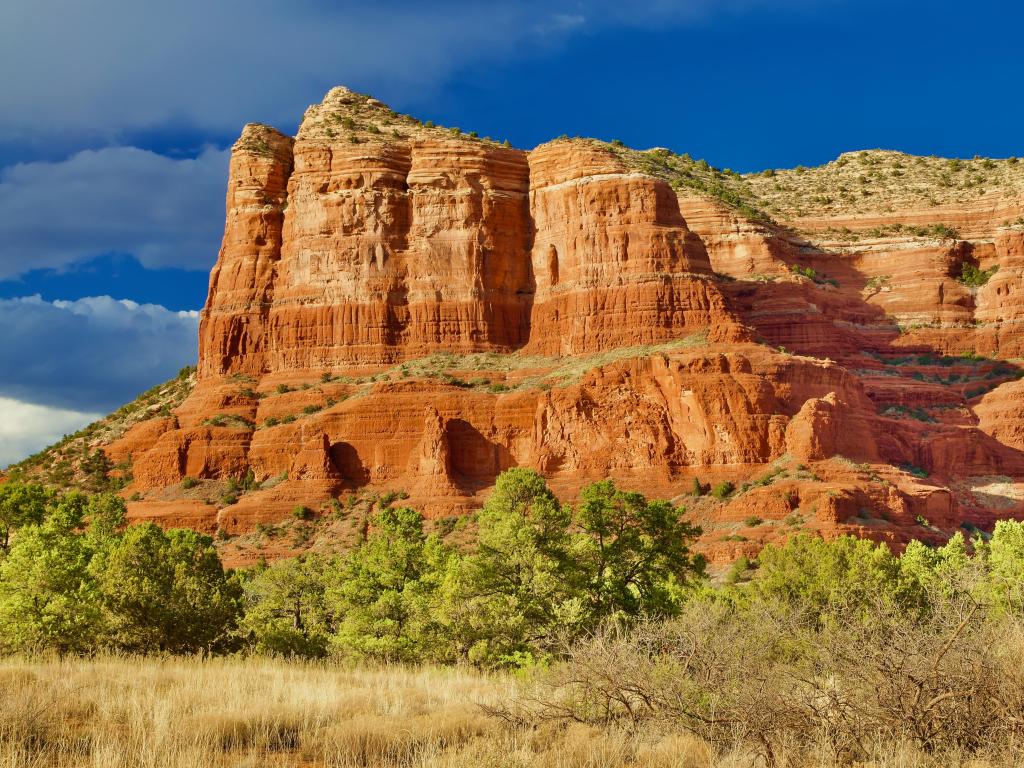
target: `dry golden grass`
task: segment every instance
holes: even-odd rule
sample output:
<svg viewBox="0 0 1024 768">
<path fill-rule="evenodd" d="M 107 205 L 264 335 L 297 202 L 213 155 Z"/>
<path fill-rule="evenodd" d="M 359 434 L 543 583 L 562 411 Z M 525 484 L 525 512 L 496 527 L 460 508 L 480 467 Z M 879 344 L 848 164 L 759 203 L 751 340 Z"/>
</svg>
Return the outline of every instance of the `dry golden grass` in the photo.
<svg viewBox="0 0 1024 768">
<path fill-rule="evenodd" d="M 507 690 L 512 681 L 459 670 L 393 668 L 359 669 L 258 659 L 230 660 L 101 658 L 97 660 L 6 660 L 0 663 L 0 766 L 7 768 L 38 766 L 154 767 L 199 766 L 427 766 L 434 757 L 455 755 L 474 742 L 497 737 L 498 725 L 484 717 L 478 705 L 495 703 Z"/>
<path fill-rule="evenodd" d="M 8 659 L 0 661 L 0 768 L 143 768 L 314 766 L 412 768 L 732 768 L 757 764 L 749 753 L 716 754 L 698 738 L 684 733 L 628 732 L 582 725 L 517 727 L 486 716 L 484 708 L 501 704 L 518 691 L 520 683 L 513 676 L 485 675 L 467 669 L 355 668 L 264 659 L 146 659 L 109 657 L 96 659 Z M 890 759 L 871 765 L 906 768 L 942 765 L 913 750 L 894 743 Z"/>
</svg>

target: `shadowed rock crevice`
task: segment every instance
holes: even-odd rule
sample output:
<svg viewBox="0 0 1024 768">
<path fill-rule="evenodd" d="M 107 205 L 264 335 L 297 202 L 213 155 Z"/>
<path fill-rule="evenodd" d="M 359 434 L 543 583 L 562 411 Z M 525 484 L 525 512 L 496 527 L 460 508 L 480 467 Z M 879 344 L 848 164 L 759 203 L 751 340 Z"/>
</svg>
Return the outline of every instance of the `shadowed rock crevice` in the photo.
<svg viewBox="0 0 1024 768">
<path fill-rule="evenodd" d="M 445 428 L 445 438 L 449 447 L 451 479 L 456 486 L 466 492 L 473 493 L 492 485 L 498 474 L 515 465 L 513 458 L 505 446 L 487 439 L 481 432 L 468 422 L 462 419 L 452 419 L 447 422 Z"/>
<path fill-rule="evenodd" d="M 331 462 L 340 476 L 344 487 L 354 489 L 364 486 L 370 481 L 370 473 L 355 447 L 348 442 L 340 441 L 330 445 L 329 453 Z"/>
</svg>

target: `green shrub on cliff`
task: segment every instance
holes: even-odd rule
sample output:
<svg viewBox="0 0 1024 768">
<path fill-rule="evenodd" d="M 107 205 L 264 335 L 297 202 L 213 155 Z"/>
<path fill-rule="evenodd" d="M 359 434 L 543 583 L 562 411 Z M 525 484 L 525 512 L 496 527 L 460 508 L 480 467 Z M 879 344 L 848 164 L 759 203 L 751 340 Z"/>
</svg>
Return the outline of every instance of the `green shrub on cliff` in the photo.
<svg viewBox="0 0 1024 768">
<path fill-rule="evenodd" d="M 994 265 L 988 269 L 984 270 L 966 261 L 961 266 L 961 271 L 960 275 L 957 279 L 966 286 L 973 287 L 980 287 L 986 284 L 989 280 L 998 270 L 998 264 Z"/>
<path fill-rule="evenodd" d="M 723 500 L 732 495 L 735 490 L 735 484 L 729 481 L 723 481 L 716 484 L 711 491 L 711 495 L 716 499 Z"/>
</svg>

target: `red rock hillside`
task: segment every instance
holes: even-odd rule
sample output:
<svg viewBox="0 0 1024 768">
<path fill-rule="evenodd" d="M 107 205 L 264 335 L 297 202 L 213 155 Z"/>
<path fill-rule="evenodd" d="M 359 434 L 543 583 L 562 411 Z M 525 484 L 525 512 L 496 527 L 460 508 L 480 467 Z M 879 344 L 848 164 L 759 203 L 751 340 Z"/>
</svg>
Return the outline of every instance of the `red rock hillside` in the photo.
<svg viewBox="0 0 1024 768">
<path fill-rule="evenodd" d="M 361 503 L 400 492 L 446 533 L 461 529 L 455 517 L 479 507 L 498 473 L 511 466 L 535 467 L 567 500 L 587 482 L 612 476 L 624 487 L 684 502 L 705 531 L 701 545 L 714 562 L 724 562 L 801 530 L 866 536 L 898 546 L 914 537 L 940 543 L 958 530 L 989 529 L 997 518 L 1024 516 L 1024 389 L 1019 358 L 1024 357 L 1024 171 L 1013 161 L 948 161 L 882 152 L 851 153 L 824 167 L 741 176 L 658 149 L 640 152 L 591 140 L 558 139 L 528 152 L 399 116 L 373 99 L 337 87 L 307 111 L 295 139 L 262 125 L 248 125 L 232 149 L 224 236 L 202 315 L 196 384 L 187 397 L 96 443 L 133 479 L 125 490 L 131 517 L 216 532 L 228 562 L 340 546 L 359 532 Z M 696 477 L 705 487 L 731 481 L 734 494 L 690 496 Z"/>
</svg>

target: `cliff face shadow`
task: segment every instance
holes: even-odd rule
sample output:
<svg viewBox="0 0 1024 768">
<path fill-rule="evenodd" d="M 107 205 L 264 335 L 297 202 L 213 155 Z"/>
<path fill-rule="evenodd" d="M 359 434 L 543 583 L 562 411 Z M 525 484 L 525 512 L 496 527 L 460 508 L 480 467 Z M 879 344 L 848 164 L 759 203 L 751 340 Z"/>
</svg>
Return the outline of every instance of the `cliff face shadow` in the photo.
<svg viewBox="0 0 1024 768">
<path fill-rule="evenodd" d="M 471 494 L 493 485 L 498 474 L 516 464 L 506 446 L 489 440 L 469 422 L 461 419 L 451 419 L 445 426 L 446 438 L 450 453 L 451 480 L 461 490 Z"/>
<path fill-rule="evenodd" d="M 995 352 L 979 353 L 987 344 L 973 320 L 976 291 L 956 286 L 965 263 L 978 268 L 974 245 L 967 241 L 921 248 L 928 256 L 920 279 L 928 281 L 933 303 L 881 303 L 875 298 L 881 292 L 903 288 L 891 275 L 879 275 L 880 258 L 864 259 L 863 254 L 833 251 L 790 236 L 766 242 L 772 259 L 798 278 L 771 274 L 738 275 L 722 279 L 721 286 L 736 313 L 757 332 L 757 340 L 782 352 L 835 361 L 856 376 L 874 409 L 877 431 L 885 436 L 882 458 L 892 464 L 910 468 L 924 478 L 934 475 L 943 483 L 959 477 L 999 473 L 1021 477 L 1024 472 L 1024 452 L 982 431 L 977 407 L 981 398 L 1002 385 L 1024 378 L 1024 367 L 1017 361 L 997 358 Z M 949 320 L 952 308 L 969 310 L 963 321 Z M 915 312 L 932 318 L 904 325 Z M 902 264 L 892 264 L 894 274 Z"/>
<path fill-rule="evenodd" d="M 366 485 L 370 479 L 370 473 L 354 446 L 346 442 L 337 442 L 330 446 L 329 455 L 331 462 L 341 475 L 344 486 L 355 489 Z"/>
</svg>

